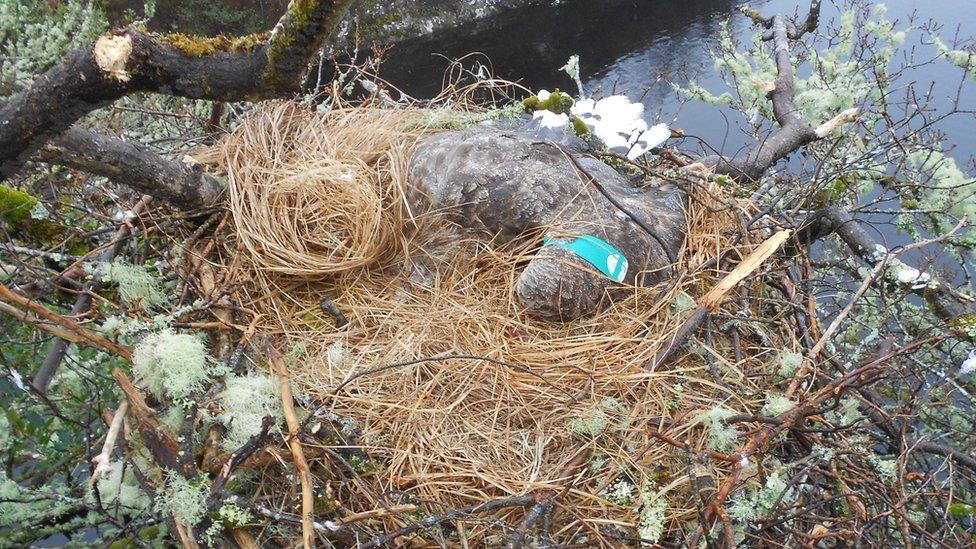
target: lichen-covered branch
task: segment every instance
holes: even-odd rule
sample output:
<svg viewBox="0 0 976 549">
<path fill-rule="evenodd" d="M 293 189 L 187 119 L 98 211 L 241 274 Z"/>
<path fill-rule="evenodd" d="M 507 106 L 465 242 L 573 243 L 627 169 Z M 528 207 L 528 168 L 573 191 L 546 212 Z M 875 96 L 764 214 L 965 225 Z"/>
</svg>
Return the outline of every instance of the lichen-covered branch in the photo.
<svg viewBox="0 0 976 549">
<path fill-rule="evenodd" d="M 836 233 L 854 255 L 872 266 L 881 262 L 887 253 L 887 249 L 870 236 L 856 219 L 846 210 L 836 205 L 822 209 L 815 214 L 815 226 L 810 228 L 805 239 L 810 241 L 831 233 Z M 974 304 L 970 299 L 952 290 L 952 286 L 946 282 L 937 280 L 926 274 L 924 280 L 920 278 L 922 274 L 916 269 L 911 270 L 918 275 L 907 279 L 906 288 L 926 300 L 935 314 L 940 318 L 948 321 L 973 314 Z"/>
<path fill-rule="evenodd" d="M 87 113 L 126 95 L 137 92 L 154 92 L 191 98 L 221 101 L 245 101 L 287 95 L 298 90 L 308 60 L 331 34 L 353 0 L 293 0 L 269 39 L 199 40 L 180 35 L 161 35 L 148 33 L 138 28 L 126 28 L 99 37 L 88 49 L 75 51 L 34 81 L 32 85 L 9 100 L 0 111 L 0 175 L 9 176 L 50 139 L 66 130 Z"/>
<path fill-rule="evenodd" d="M 773 43 L 773 59 L 777 72 L 777 78 L 768 96 L 772 105 L 774 117 L 780 127 L 747 152 L 729 159 L 716 154 L 702 159 L 703 164 L 713 167 L 717 172 L 740 178 L 756 180 L 771 166 L 791 153 L 810 143 L 828 136 L 837 126 L 855 119 L 857 110 L 850 109 L 816 129 L 803 118 L 794 103 L 795 93 L 794 87 L 795 77 L 791 55 L 790 41 L 800 39 L 804 34 L 815 30 L 819 20 L 821 0 L 813 0 L 807 18 L 802 26 L 796 28 L 782 13 L 769 18 L 763 18 L 757 11 L 746 8 L 742 10 L 756 23 L 769 29 L 763 38 Z"/>
</svg>

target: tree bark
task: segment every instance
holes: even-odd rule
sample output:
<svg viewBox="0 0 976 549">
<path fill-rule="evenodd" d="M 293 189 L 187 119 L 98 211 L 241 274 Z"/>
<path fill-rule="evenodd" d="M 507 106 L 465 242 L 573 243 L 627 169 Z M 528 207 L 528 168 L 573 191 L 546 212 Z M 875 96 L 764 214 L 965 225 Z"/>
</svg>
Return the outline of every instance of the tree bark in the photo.
<svg viewBox="0 0 976 549">
<path fill-rule="evenodd" d="M 32 85 L 15 96 L 0 111 L 0 176 L 9 177 L 48 140 L 63 132 L 88 113 L 126 95 L 137 92 L 154 92 L 197 99 L 224 101 L 246 101 L 286 95 L 298 90 L 309 59 L 332 33 L 353 0 L 293 0 L 266 41 L 254 41 L 250 46 L 245 39 L 237 43 L 223 39 L 181 41 L 165 35 L 148 34 L 137 28 L 122 29 L 101 36 L 88 49 L 75 51 L 34 81 Z"/>
<path fill-rule="evenodd" d="M 46 162 L 60 164 L 105 177 L 182 209 L 190 210 L 213 205 L 219 198 L 223 190 L 220 182 L 202 170 L 191 157 L 183 156 L 175 160 L 166 159 L 146 146 L 76 128 L 70 128 L 63 134 L 53 139 L 39 151 L 35 158 Z"/>
</svg>

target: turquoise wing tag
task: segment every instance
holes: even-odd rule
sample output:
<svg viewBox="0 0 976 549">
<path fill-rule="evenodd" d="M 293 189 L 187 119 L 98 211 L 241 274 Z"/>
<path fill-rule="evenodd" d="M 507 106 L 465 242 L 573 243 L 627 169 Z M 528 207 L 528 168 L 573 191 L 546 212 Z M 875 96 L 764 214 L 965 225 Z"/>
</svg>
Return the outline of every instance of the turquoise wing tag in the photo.
<svg viewBox="0 0 976 549">
<path fill-rule="evenodd" d="M 622 253 L 605 241 L 595 236 L 587 234 L 581 236 L 570 242 L 561 241 L 549 238 L 544 239 L 544 246 L 553 246 L 569 250 L 599 270 L 603 274 L 617 282 L 623 282 L 630 264 L 627 259 Z"/>
</svg>

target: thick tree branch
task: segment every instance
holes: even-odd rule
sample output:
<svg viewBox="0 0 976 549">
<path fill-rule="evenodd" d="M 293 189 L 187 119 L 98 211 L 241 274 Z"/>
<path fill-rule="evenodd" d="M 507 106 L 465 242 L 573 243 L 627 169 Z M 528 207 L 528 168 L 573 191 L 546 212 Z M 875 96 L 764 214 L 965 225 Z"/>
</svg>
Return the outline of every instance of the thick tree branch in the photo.
<svg viewBox="0 0 976 549">
<path fill-rule="evenodd" d="M 777 78 L 768 96 L 772 104 L 774 117 L 780 127 L 748 152 L 730 159 L 717 155 L 709 156 L 701 160 L 705 165 L 713 167 L 717 172 L 753 180 L 759 179 L 768 168 L 789 154 L 812 142 L 827 136 L 840 124 L 851 120 L 857 112 L 849 109 L 816 130 L 801 116 L 794 103 L 795 92 L 794 87 L 795 77 L 792 63 L 790 41 L 798 39 L 806 33 L 814 31 L 819 21 L 821 0 L 813 0 L 807 18 L 802 27 L 794 27 L 784 15 L 779 14 L 767 19 L 747 8 L 742 10 L 758 24 L 770 29 L 763 37 L 773 43 L 773 59 L 777 69 Z"/>
<path fill-rule="evenodd" d="M 9 176 L 18 170 L 24 161 L 50 139 L 66 130 L 87 113 L 126 95 L 137 92 L 154 92 L 191 98 L 224 101 L 240 101 L 282 96 L 298 90 L 308 59 L 322 46 L 353 0 L 291 0 L 286 12 L 266 41 L 244 39 L 180 40 L 163 35 L 150 34 L 135 28 L 122 29 L 99 37 L 90 48 L 74 52 L 34 81 L 30 87 L 13 97 L 0 111 L 0 176 Z"/>
<path fill-rule="evenodd" d="M 182 209 L 195 209 L 215 204 L 222 192 L 222 187 L 219 181 L 205 172 L 190 157 L 184 156 L 176 160 L 166 159 L 143 145 L 77 128 L 71 128 L 46 144 L 34 158 L 47 162 L 64 165 L 105 177 Z"/>
<path fill-rule="evenodd" d="M 800 236 L 801 241 L 812 242 L 834 232 L 843 241 L 855 256 L 873 266 L 882 261 L 887 253 L 887 249 L 872 238 L 849 212 L 839 206 L 831 206 L 816 212 L 810 225 Z M 974 305 L 971 300 L 952 290 L 952 286 L 945 282 L 929 277 L 926 284 L 906 284 L 907 288 L 927 301 L 936 315 L 943 320 L 950 320 L 963 316 L 973 314 Z"/>
</svg>

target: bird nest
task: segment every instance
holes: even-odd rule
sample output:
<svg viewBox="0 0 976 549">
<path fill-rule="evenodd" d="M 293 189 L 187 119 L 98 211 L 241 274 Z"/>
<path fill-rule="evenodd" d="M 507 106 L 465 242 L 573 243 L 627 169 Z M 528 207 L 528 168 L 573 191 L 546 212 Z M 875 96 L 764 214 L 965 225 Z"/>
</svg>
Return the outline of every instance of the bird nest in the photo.
<svg viewBox="0 0 976 549">
<path fill-rule="evenodd" d="M 354 513 L 391 505 L 417 504 L 414 514 L 378 513 L 376 531 L 391 531 L 427 516 L 523 494 L 556 493 L 552 535 L 563 540 L 599 540 L 610 545 L 696 520 L 697 489 L 687 453 L 654 435 L 673 425 L 667 435 L 694 450 L 709 446 L 707 426 L 694 419 L 717 406 L 752 414 L 763 404 L 762 383 L 768 374 L 771 349 L 792 347 L 793 337 L 784 323 L 769 323 L 762 334 L 738 333 L 734 344 L 717 329 L 666 364 L 647 367 L 690 314 L 695 301 L 721 278 L 719 257 L 734 262 L 753 248 L 739 230 L 738 214 L 750 211 L 749 203 L 732 199 L 718 182 L 688 175 L 688 236 L 672 280 L 657 287 L 632 287 L 597 316 L 566 323 L 543 322 L 527 317 L 513 299 L 513 282 L 538 245 L 530 240 L 503 248 L 476 241 L 433 215 L 414 217 L 402 207 L 408 160 L 420 138 L 482 114 L 450 109 L 339 107 L 320 113 L 294 103 L 271 103 L 258 108 L 204 157 L 226 173 L 236 238 L 225 250 L 226 269 L 239 282 L 241 306 L 260 315 L 258 330 L 283 338 L 292 380 L 302 395 L 322 406 L 320 417 L 340 421 L 346 435 L 323 445 L 360 447 L 364 462 L 352 464 L 361 477 L 328 496 Z M 465 539 L 509 534 L 498 525 L 518 523 L 525 514 L 522 508 L 502 507 L 463 524 Z M 735 301 L 716 317 L 727 321 L 736 315 L 776 318 L 759 299 Z M 321 304 L 328 297 L 349 321 L 341 328 Z M 705 466 L 715 477 L 730 464 L 715 460 Z"/>
</svg>

